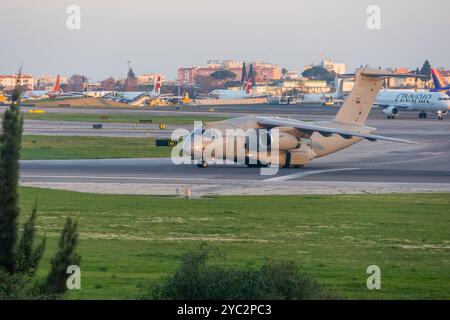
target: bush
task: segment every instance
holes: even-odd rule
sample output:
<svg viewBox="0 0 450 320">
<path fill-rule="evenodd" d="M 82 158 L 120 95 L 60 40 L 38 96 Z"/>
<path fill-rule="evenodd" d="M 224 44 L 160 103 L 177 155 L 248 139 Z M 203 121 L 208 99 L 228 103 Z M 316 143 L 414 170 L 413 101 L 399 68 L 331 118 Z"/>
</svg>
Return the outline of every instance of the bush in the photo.
<svg viewBox="0 0 450 320">
<path fill-rule="evenodd" d="M 11 274 L 0 267 L 0 300 L 31 300 L 46 299 L 46 296 L 42 295 L 40 291 L 36 282 L 31 276 L 23 274 Z"/>
<path fill-rule="evenodd" d="M 142 296 L 143 299 L 205 300 L 267 300 L 271 299 L 282 300 L 326 299 L 330 298 L 315 280 L 300 271 L 299 267 L 293 262 L 268 262 L 257 268 L 248 268 L 242 269 L 226 267 L 211 266 L 208 262 L 210 255 L 205 245 L 195 250 L 184 254 L 179 269 L 172 275 L 160 282 L 149 286 Z"/>
</svg>

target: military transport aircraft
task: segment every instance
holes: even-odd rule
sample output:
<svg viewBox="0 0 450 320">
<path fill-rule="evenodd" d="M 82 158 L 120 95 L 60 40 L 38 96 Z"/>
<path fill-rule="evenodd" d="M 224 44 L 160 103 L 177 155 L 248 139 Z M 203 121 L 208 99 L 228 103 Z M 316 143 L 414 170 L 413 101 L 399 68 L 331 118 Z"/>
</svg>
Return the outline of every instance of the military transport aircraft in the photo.
<svg viewBox="0 0 450 320">
<path fill-rule="evenodd" d="M 352 91 L 332 121 L 309 122 L 275 117 L 247 116 L 216 122 L 207 123 L 191 132 L 184 140 L 182 147 L 185 156 L 189 156 L 200 167 L 206 168 L 211 163 L 225 159 L 251 166 L 265 166 L 270 165 L 289 167 L 302 167 L 315 158 L 322 157 L 346 148 L 364 139 L 374 142 L 378 140 L 405 143 L 415 143 L 411 141 L 381 136 L 373 134 L 376 129 L 365 125 L 366 120 L 385 79 L 389 77 L 405 77 L 391 72 L 366 67 L 357 69 L 355 75 L 355 85 Z M 249 148 L 248 136 L 237 135 L 231 138 L 226 132 L 233 129 L 252 130 L 256 132 L 257 138 L 260 145 L 255 148 Z M 224 144 L 223 150 L 217 150 L 206 155 L 205 151 L 219 138 L 226 140 L 234 140 L 234 144 Z M 263 152 L 259 152 L 262 145 L 269 148 Z M 217 132 L 221 132 L 223 136 L 217 136 Z M 244 154 L 243 158 L 237 155 Z M 198 135 L 202 139 L 197 139 Z"/>
</svg>

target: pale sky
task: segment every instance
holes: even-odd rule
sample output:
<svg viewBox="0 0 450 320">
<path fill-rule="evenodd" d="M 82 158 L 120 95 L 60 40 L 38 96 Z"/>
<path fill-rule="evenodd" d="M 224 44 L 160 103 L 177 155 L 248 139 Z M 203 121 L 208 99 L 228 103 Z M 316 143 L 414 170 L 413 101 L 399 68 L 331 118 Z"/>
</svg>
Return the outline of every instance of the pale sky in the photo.
<svg viewBox="0 0 450 320">
<path fill-rule="evenodd" d="M 294 70 L 302 71 L 305 64 L 320 61 L 322 55 L 347 64 L 348 73 L 361 64 L 386 67 L 403 66 L 411 68 L 421 65 L 427 57 L 434 67 L 450 67 L 450 48 L 449 31 L 450 1 L 446 0 L 275 0 L 156 0 L 1 0 L 0 19 L 0 74 L 14 73 L 21 64 L 25 73 L 70 75 L 78 72 L 98 81 L 112 75 L 116 78 L 125 76 L 127 67 L 126 61 L 130 60 L 136 73 L 160 72 L 175 79 L 177 67 L 203 64 L 210 59 L 263 60 Z M 81 30 L 69 30 L 66 26 L 67 15 L 66 10 L 73 3 L 81 8 Z M 369 5 L 378 5 L 381 10 L 381 30 L 371 31 L 366 26 L 368 15 L 365 11 Z"/>
</svg>

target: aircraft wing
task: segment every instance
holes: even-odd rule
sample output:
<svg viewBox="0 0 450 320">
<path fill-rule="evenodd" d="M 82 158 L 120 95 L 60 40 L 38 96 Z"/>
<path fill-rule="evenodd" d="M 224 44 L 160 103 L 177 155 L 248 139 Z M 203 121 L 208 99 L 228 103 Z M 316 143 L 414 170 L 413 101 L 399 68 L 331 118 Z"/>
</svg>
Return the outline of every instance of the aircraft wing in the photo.
<svg viewBox="0 0 450 320">
<path fill-rule="evenodd" d="M 355 131 L 347 130 L 343 130 L 338 128 L 334 128 L 326 127 L 308 123 L 302 121 L 291 119 L 281 119 L 269 117 L 258 117 L 258 123 L 263 126 L 268 128 L 281 127 L 291 127 L 304 132 L 310 135 L 317 132 L 323 136 L 328 137 L 334 134 L 340 135 L 342 137 L 346 139 L 350 139 L 354 137 L 359 137 L 374 142 L 378 140 L 382 140 L 387 141 L 405 143 L 416 144 L 416 142 L 400 139 L 387 137 L 378 135 L 374 135 L 369 133 L 363 133 Z"/>
</svg>

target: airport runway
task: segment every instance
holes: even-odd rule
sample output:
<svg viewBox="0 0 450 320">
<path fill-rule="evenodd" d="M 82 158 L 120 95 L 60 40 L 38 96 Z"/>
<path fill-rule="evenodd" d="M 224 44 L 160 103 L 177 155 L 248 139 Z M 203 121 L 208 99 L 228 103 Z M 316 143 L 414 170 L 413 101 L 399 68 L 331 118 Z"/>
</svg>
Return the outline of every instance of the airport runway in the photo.
<svg viewBox="0 0 450 320">
<path fill-rule="evenodd" d="M 217 106 L 215 112 L 208 112 L 208 107 L 202 106 L 184 106 L 181 111 L 176 111 L 173 106 L 149 110 L 137 109 L 111 109 L 59 108 L 44 108 L 45 112 L 52 113 L 122 114 L 139 114 L 145 119 L 151 118 L 152 115 L 168 115 L 179 116 L 186 115 L 238 117 L 250 114 L 285 117 L 304 120 L 331 120 L 337 112 L 338 107 L 326 107 L 318 105 L 243 105 L 239 106 Z M 158 124 L 142 124 L 136 125 L 132 123 L 103 123 L 103 129 L 93 129 L 91 122 L 53 121 L 25 120 L 24 134 L 31 135 L 60 135 L 83 136 L 128 137 L 142 137 L 169 138 L 173 130 L 177 128 L 191 129 L 193 125 L 172 125 L 168 124 L 165 130 L 158 129 Z M 428 134 L 427 126 L 433 126 L 433 123 L 449 123 L 450 117 L 439 122 L 436 116 L 431 114 L 427 120 L 419 120 L 415 112 L 401 112 L 399 119 L 391 120 L 394 126 L 403 127 L 402 123 L 411 123 L 414 128 L 418 125 L 424 128 L 423 134 Z M 376 124 L 380 123 L 383 125 L 387 121 L 380 109 L 373 108 L 369 117 L 368 124 L 384 130 Z"/>
<path fill-rule="evenodd" d="M 450 121 L 435 121 L 407 120 L 370 120 L 368 124 L 378 128 L 378 134 L 413 140 L 421 143 L 416 145 L 385 142 L 362 142 L 348 149 L 326 157 L 314 160 L 308 167 L 301 169 L 281 169 L 276 176 L 261 176 L 261 170 L 238 165 L 212 166 L 206 169 L 200 169 L 192 165 L 173 165 L 170 159 L 77 160 L 59 161 L 21 161 L 21 184 L 26 185 L 92 192 L 118 193 L 155 194 L 174 195 L 177 189 L 189 187 L 194 196 L 213 194 L 279 194 L 334 193 L 395 192 L 450 192 Z"/>
<path fill-rule="evenodd" d="M 139 114 L 146 117 L 153 115 L 179 115 L 188 114 L 191 116 L 195 114 L 199 115 L 220 116 L 228 116 L 232 117 L 247 114 L 267 115 L 276 116 L 299 117 L 306 120 L 324 120 L 332 118 L 338 111 L 339 107 L 331 107 L 318 104 L 277 105 L 262 104 L 260 105 L 241 105 L 219 106 L 193 106 L 185 105 L 180 108 L 174 106 L 170 107 L 135 108 L 131 109 L 107 108 L 88 108 L 52 107 L 45 108 L 29 107 L 21 107 L 26 112 L 31 109 L 41 109 L 48 113 L 71 113 L 94 114 Z M 368 119 L 386 119 L 380 108 L 373 107 Z M 401 112 L 398 119 L 418 119 L 418 112 Z M 437 120 L 437 116 L 431 113 L 428 120 Z M 3 106 L 0 110 L 4 110 Z M 211 108 L 215 111 L 210 111 Z"/>
</svg>

